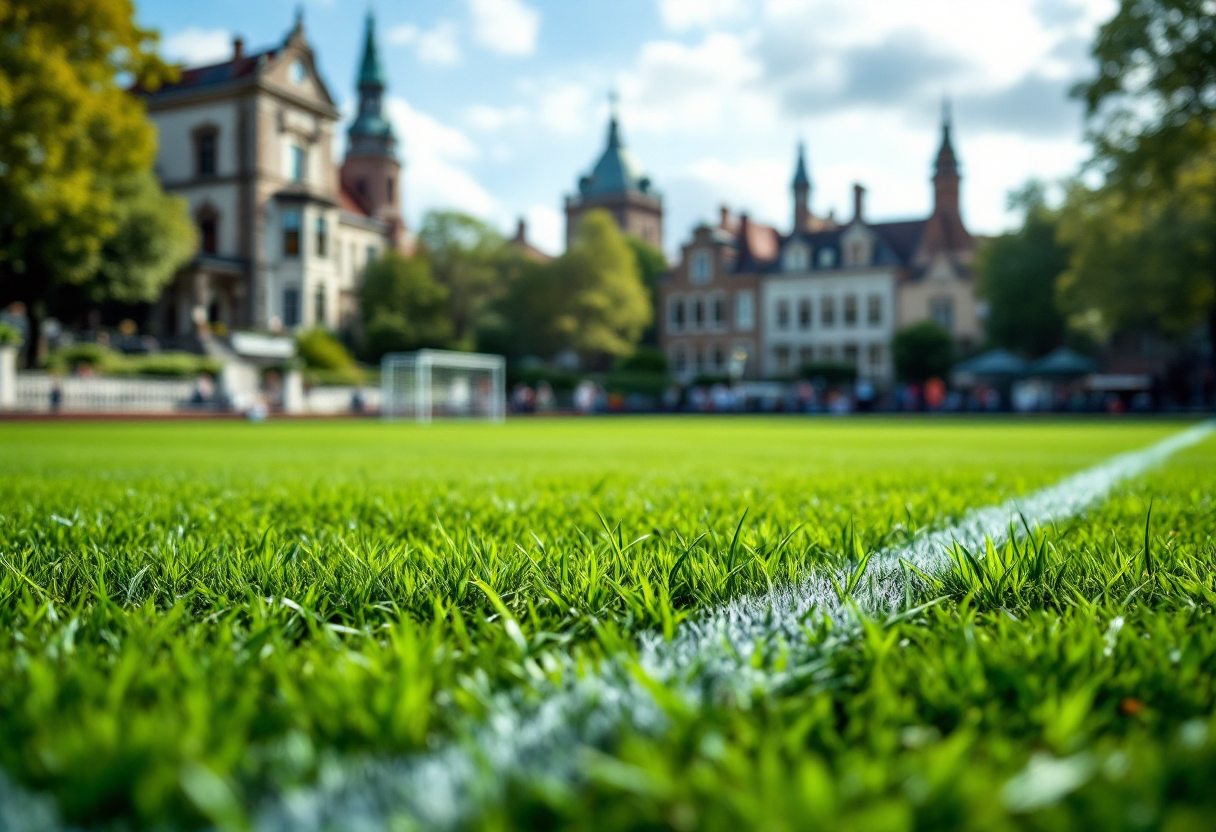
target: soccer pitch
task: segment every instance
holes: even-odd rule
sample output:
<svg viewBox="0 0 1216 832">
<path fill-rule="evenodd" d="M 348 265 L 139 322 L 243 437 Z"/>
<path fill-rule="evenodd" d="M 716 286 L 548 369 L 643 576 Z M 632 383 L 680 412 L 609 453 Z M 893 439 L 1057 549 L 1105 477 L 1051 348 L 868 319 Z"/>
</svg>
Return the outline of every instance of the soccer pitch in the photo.
<svg viewBox="0 0 1216 832">
<path fill-rule="evenodd" d="M 439 829 L 1209 829 L 1216 806 L 1216 630 L 1210 623 L 1216 595 L 1216 437 L 1190 423 L 655 418 L 416 425 L 363 422 L 0 424 L 0 830 L 135 829 L 378 830 Z"/>
</svg>

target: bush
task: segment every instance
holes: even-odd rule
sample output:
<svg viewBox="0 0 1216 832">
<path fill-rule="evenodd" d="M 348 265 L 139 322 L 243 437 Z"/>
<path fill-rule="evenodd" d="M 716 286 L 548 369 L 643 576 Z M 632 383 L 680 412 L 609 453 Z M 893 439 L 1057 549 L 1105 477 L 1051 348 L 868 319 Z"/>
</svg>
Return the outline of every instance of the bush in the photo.
<svg viewBox="0 0 1216 832">
<path fill-rule="evenodd" d="M 361 370 L 343 344 L 327 331 L 319 327 L 300 332 L 295 339 L 297 353 L 304 362 L 306 369 L 305 375 L 311 383 L 318 384 L 351 385 L 360 383 L 363 379 Z"/>
<path fill-rule="evenodd" d="M 81 343 L 52 352 L 48 357 L 46 363 L 47 369 L 53 372 L 75 372 L 78 368 L 87 367 L 100 374 L 111 374 L 120 373 L 126 362 L 120 353 L 95 343 Z"/>
<path fill-rule="evenodd" d="M 572 371 L 556 369 L 541 365 L 537 366 L 521 367 L 515 364 L 510 364 L 507 370 L 507 383 L 509 387 L 522 383 L 534 387 L 542 381 L 548 382 L 555 392 L 568 392 L 574 390 L 583 378 L 582 374 Z"/>
<path fill-rule="evenodd" d="M 945 378 L 954 362 L 954 345 L 952 335 L 937 323 L 930 321 L 924 321 L 905 328 L 897 333 L 891 346 L 897 374 L 901 380 L 919 383 L 933 377 Z"/>
<path fill-rule="evenodd" d="M 13 346 L 21 346 L 24 342 L 20 332 L 13 326 L 6 324 L 0 324 L 0 346 L 12 345 Z"/>
<path fill-rule="evenodd" d="M 659 349 L 651 347 L 638 347 L 631 355 L 620 358 L 616 363 L 614 370 L 620 372 L 646 373 L 664 375 L 668 373 L 669 368 L 666 355 Z"/>
<path fill-rule="evenodd" d="M 857 369 L 854 364 L 845 362 L 811 362 L 801 366 L 798 375 L 799 379 L 814 380 L 820 378 L 830 385 L 851 384 L 857 379 Z"/>
<path fill-rule="evenodd" d="M 608 375 L 605 384 L 606 389 L 610 392 L 618 392 L 626 394 L 637 393 L 660 398 L 670 384 L 670 377 L 665 373 L 645 372 L 617 370 Z"/>
<path fill-rule="evenodd" d="M 154 353 L 140 356 L 125 356 L 116 351 L 94 343 L 82 343 L 56 351 L 48 357 L 46 366 L 49 371 L 59 373 L 70 373 L 87 366 L 99 375 L 116 376 L 137 376 L 179 378 L 189 378 L 205 373 L 217 376 L 221 369 L 220 363 L 210 357 L 181 352 Z"/>
</svg>

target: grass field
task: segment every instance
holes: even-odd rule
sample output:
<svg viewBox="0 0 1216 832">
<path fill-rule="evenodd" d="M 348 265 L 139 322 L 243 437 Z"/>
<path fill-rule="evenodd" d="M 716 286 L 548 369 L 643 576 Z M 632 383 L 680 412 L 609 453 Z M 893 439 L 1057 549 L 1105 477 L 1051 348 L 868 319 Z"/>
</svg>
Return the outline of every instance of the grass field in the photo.
<svg viewBox="0 0 1216 832">
<path fill-rule="evenodd" d="M 493 829 L 1210 829 L 1216 812 L 1216 576 L 1216 438 L 1180 450 L 1161 466 L 1121 483 L 1088 510 L 987 546 L 942 548 L 939 572 L 904 568 L 899 609 L 867 608 L 876 553 L 907 551 L 931 529 L 949 530 L 971 510 L 1032 494 L 1074 473 L 1179 433 L 1185 423 L 674 419 L 509 422 L 506 426 L 267 423 L 0 424 L 0 829 L 408 829 L 441 826 Z M 719 638 L 703 622 L 734 599 L 775 597 L 819 574 L 836 580 L 832 615 L 816 609 L 748 644 Z M 525 752 L 509 759 L 499 747 L 526 733 Z M 464 788 L 446 791 L 447 776 L 468 769 Z"/>
</svg>

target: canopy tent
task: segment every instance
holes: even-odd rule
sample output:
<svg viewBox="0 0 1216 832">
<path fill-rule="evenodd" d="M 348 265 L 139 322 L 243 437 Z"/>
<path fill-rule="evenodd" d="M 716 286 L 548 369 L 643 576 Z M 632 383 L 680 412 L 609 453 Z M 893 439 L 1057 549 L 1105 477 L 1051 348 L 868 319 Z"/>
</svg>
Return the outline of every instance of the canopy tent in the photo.
<svg viewBox="0 0 1216 832">
<path fill-rule="evenodd" d="M 1100 368 L 1099 362 L 1065 347 L 1060 347 L 1047 355 L 1031 363 L 1026 369 L 1026 375 L 1034 377 L 1078 377 L 1097 372 Z"/>
<path fill-rule="evenodd" d="M 1027 368 L 1027 362 L 1010 352 L 1000 349 L 994 349 L 955 365 L 954 372 L 960 375 L 990 378 L 1007 378 L 1020 376 L 1024 374 Z"/>
</svg>

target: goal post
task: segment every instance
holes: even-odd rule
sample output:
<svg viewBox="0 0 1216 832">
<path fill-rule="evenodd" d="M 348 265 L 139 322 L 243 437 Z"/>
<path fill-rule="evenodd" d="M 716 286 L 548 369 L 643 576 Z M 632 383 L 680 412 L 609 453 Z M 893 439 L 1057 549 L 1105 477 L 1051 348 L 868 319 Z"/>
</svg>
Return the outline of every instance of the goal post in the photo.
<svg viewBox="0 0 1216 832">
<path fill-rule="evenodd" d="M 427 424 L 436 418 L 481 419 L 500 423 L 505 417 L 505 358 L 495 355 L 430 349 L 409 353 L 391 353 L 384 356 L 381 366 L 381 416 L 386 419 L 410 419 Z"/>
</svg>

